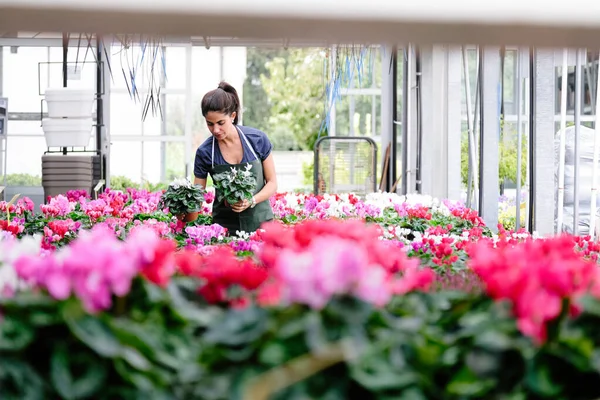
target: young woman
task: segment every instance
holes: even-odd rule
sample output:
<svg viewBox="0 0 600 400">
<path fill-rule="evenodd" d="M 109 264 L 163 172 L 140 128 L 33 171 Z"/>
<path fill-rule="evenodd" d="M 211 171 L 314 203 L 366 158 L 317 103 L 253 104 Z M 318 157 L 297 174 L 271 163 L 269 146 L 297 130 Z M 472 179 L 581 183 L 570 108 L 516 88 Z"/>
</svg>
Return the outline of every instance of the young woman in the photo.
<svg viewBox="0 0 600 400">
<path fill-rule="evenodd" d="M 272 145 L 265 133 L 257 129 L 238 125 L 238 116 L 240 109 L 240 102 L 236 89 L 225 82 L 221 82 L 216 89 L 205 94 L 201 102 L 202 113 L 212 135 L 197 149 L 194 168 L 195 182 L 205 188 L 208 174 L 212 177 L 233 167 L 244 169 L 248 162 L 257 180 L 255 193 L 251 200 L 245 200 L 232 205 L 215 201 L 212 213 L 214 222 L 228 229 L 229 234 L 235 235 L 236 231 L 253 232 L 260 228 L 262 223 L 273 219 L 273 213 L 269 199 L 277 190 L 276 174 L 272 154 Z"/>
</svg>

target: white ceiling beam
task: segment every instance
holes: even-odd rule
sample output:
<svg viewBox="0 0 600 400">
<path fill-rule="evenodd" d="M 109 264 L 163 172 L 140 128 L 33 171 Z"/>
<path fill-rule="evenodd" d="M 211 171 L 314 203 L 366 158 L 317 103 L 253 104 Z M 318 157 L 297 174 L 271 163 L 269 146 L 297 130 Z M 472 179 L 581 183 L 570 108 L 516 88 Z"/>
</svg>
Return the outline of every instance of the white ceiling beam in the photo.
<svg viewBox="0 0 600 400">
<path fill-rule="evenodd" d="M 306 0 L 291 2 L 276 0 L 230 0 L 222 2 L 210 2 L 203 0 L 104 0 L 100 2 L 75 0 L 0 0 L 0 24 L 3 30 L 54 31 L 113 33 L 137 33 L 180 36 L 247 37 L 259 39 L 282 38 L 370 43 L 387 42 L 501 44 L 550 46 L 554 47 L 573 46 L 600 47 L 600 2 L 585 0 L 574 0 L 549 4 L 546 0 L 505 0 L 498 2 L 475 0 L 406 0 L 402 1 L 382 0 Z"/>
</svg>

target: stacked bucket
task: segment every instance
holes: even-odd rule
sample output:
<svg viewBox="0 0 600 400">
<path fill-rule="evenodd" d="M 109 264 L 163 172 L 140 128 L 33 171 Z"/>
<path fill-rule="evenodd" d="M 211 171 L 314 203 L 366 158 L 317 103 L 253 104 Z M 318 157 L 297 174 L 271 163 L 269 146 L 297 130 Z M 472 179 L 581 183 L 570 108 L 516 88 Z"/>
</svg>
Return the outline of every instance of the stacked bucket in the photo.
<svg viewBox="0 0 600 400">
<path fill-rule="evenodd" d="M 42 125 L 48 148 L 55 148 L 59 150 L 63 148 L 87 147 L 90 141 L 93 125 L 92 113 L 95 96 L 95 91 L 73 88 L 46 89 L 45 100 L 48 106 L 48 118 L 43 118 Z M 84 190 L 91 194 L 95 184 L 100 178 L 100 156 L 67 151 L 66 155 L 58 152 L 54 154 L 46 154 L 42 156 L 42 184 L 46 198 L 60 194 L 64 194 L 70 190 Z"/>
<path fill-rule="evenodd" d="M 92 195 L 94 187 L 100 179 L 100 157 L 95 155 L 61 155 L 47 154 L 42 157 L 42 185 L 44 189 L 44 193 L 46 200 L 49 196 L 53 197 L 71 190 L 83 190 Z"/>
</svg>

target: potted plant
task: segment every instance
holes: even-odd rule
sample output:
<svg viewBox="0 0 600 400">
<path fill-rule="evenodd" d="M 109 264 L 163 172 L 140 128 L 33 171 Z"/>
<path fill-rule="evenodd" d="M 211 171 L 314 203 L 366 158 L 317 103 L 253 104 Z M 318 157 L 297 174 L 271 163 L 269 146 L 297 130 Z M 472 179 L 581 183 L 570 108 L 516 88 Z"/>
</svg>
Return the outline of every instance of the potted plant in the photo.
<svg viewBox="0 0 600 400">
<path fill-rule="evenodd" d="M 180 220 L 186 222 L 190 222 L 196 220 L 204 202 L 205 191 L 201 186 L 193 184 L 187 179 L 176 179 L 168 187 L 161 197 L 159 205 L 162 208 L 168 208 L 170 213 L 174 215 Z"/>
<path fill-rule="evenodd" d="M 256 187 L 256 178 L 251 169 L 251 165 L 247 164 L 245 169 L 239 169 L 232 167 L 230 171 L 223 172 L 214 176 L 214 185 L 216 189 L 217 201 L 225 200 L 225 204 L 232 205 L 244 200 L 250 200 L 254 194 Z"/>
</svg>

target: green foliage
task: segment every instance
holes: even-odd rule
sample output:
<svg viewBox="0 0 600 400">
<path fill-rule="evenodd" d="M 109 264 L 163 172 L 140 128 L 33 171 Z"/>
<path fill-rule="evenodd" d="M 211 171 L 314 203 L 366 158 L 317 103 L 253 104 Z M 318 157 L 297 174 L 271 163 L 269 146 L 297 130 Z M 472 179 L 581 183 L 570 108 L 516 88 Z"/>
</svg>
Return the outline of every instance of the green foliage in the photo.
<svg viewBox="0 0 600 400">
<path fill-rule="evenodd" d="M 130 179 L 126 177 L 117 175 L 112 175 L 110 181 L 110 188 L 113 190 L 118 190 L 126 192 L 127 188 L 144 189 L 152 192 L 164 190 L 168 189 L 168 184 L 162 182 L 156 183 L 152 183 L 148 181 L 145 181 L 141 184 Z M 170 172 L 169 176 L 171 180 L 177 176 Z"/>
<path fill-rule="evenodd" d="M 251 398 L 259 399 L 258 393 L 266 394 L 271 399 L 492 399 L 592 399 L 600 397 L 598 360 L 600 341 L 600 303 L 595 299 L 584 298 L 582 315 L 572 320 L 563 318 L 552 327 L 548 342 L 541 347 L 520 334 L 515 321 L 505 305 L 483 296 L 456 292 L 412 293 L 396 297 L 386 308 L 377 308 L 353 298 L 337 296 L 321 310 L 313 310 L 301 305 L 290 305 L 262 308 L 252 305 L 242 309 L 230 309 L 207 305 L 194 293 L 199 282 L 189 278 L 174 278 L 164 290 L 137 278 L 127 298 L 117 299 L 113 309 L 94 315 L 85 314 L 76 300 L 55 301 L 38 292 L 21 293 L 13 299 L 0 298 L 4 315 L 0 330 L 0 385 L 3 399 L 180 399 L 197 398 L 218 400 Z"/>
<path fill-rule="evenodd" d="M 214 176 L 215 187 L 217 196 L 217 201 L 221 202 L 224 198 L 230 206 L 241 201 L 251 199 L 255 192 L 256 188 L 256 177 L 250 168 L 251 164 L 247 164 L 246 169 L 242 170 L 241 169 L 231 168 L 231 170 L 220 173 Z"/>
<path fill-rule="evenodd" d="M 286 150 L 312 150 L 325 116 L 325 90 L 323 73 L 324 53 L 319 49 L 312 48 L 306 49 L 289 49 L 287 57 L 275 57 L 265 65 L 269 73 L 261 75 L 260 81 L 263 89 L 268 96 L 270 108 L 270 115 L 268 121 L 268 132 L 277 149 Z"/>
<path fill-rule="evenodd" d="M 41 186 L 41 177 L 37 175 L 23 174 L 6 174 L 6 186 Z M 0 184 L 2 184 L 1 177 L 0 178 Z"/>
<path fill-rule="evenodd" d="M 504 132 L 499 141 L 499 180 L 501 183 L 505 181 L 515 182 L 517 174 L 517 155 L 518 143 L 516 131 L 505 124 L 501 124 L 504 126 Z M 463 132 L 461 139 L 461 179 L 464 186 L 466 187 L 468 183 L 469 158 L 468 137 L 468 132 Z M 521 185 L 525 184 L 527 169 L 527 138 L 523 135 L 521 150 Z"/>
<path fill-rule="evenodd" d="M 302 181 L 303 185 L 310 186 L 311 188 L 314 184 L 314 161 L 310 161 L 308 162 L 303 162 L 302 165 L 302 169 L 303 179 Z"/>
<path fill-rule="evenodd" d="M 115 175 L 110 177 L 110 189 L 115 190 L 125 191 L 129 188 L 140 188 L 141 186 L 140 184 L 135 182 L 127 177 Z"/>
<path fill-rule="evenodd" d="M 180 182 L 176 181 L 170 185 L 166 191 L 162 194 L 159 205 L 160 208 L 168 208 L 170 213 L 174 215 L 180 215 L 188 213 L 201 211 L 200 210 L 204 201 L 205 190 L 199 185 L 195 185 L 185 181 Z"/>
<path fill-rule="evenodd" d="M 269 121 L 271 114 L 271 107 L 269 103 L 269 98 L 262 84 L 261 77 L 270 78 L 270 72 L 266 65 L 275 58 L 288 59 L 288 51 L 283 49 L 266 48 L 258 47 L 251 47 L 247 49 L 247 59 L 246 78 L 243 88 L 243 101 L 244 105 L 243 122 L 244 125 L 255 127 L 269 133 L 275 148 L 280 150 L 284 147 L 277 146 L 279 138 L 273 135 Z"/>
</svg>

